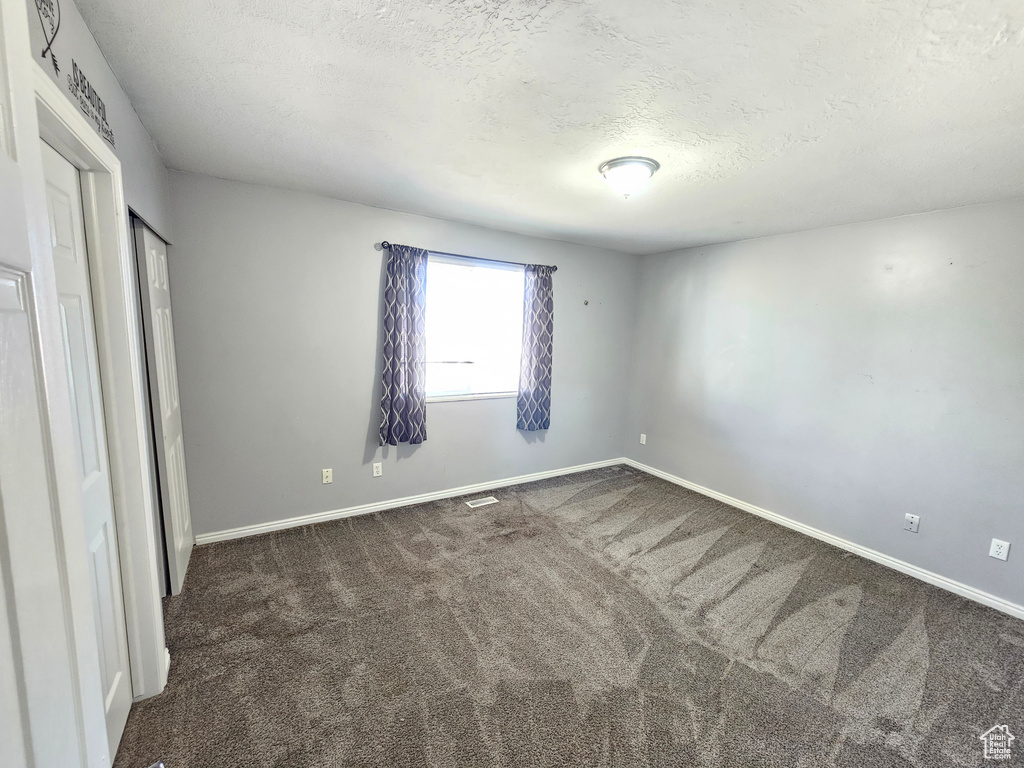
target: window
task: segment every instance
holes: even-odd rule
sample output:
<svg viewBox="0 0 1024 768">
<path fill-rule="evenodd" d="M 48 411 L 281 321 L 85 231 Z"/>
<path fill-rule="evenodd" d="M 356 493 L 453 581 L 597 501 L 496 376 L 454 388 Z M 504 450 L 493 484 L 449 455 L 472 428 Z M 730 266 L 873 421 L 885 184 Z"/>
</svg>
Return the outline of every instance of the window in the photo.
<svg viewBox="0 0 1024 768">
<path fill-rule="evenodd" d="M 426 396 L 433 399 L 515 394 L 518 390 L 521 357 L 524 287 L 523 266 L 441 256 L 430 253 L 427 270 L 426 327 Z"/>
</svg>

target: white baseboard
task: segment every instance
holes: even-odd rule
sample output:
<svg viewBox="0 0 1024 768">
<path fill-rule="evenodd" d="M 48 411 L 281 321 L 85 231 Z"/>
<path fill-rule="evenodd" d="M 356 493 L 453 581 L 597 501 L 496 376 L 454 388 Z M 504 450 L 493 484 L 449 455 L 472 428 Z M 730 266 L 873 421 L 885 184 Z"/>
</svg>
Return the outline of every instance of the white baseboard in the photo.
<svg viewBox="0 0 1024 768">
<path fill-rule="evenodd" d="M 327 521 L 465 495 L 611 466 L 628 463 L 625 459 L 615 458 L 586 464 L 518 476 L 422 494 L 316 513 L 265 523 L 195 535 L 195 545 L 200 545 L 239 538 Z"/>
<path fill-rule="evenodd" d="M 1024 607 L 890 556 L 833 535 L 821 530 L 627 458 L 616 458 L 586 464 L 524 475 L 433 492 L 306 515 L 276 521 L 197 535 L 194 542 L 199 545 L 234 539 L 296 527 L 486 491 L 599 468 L 623 464 L 722 502 L 735 508 L 745 511 L 918 579 L 930 584 L 1020 619 L 1024 619 Z"/>
<path fill-rule="evenodd" d="M 855 554 L 953 593 L 1018 618 L 1024 619 L 1024 607 L 898 559 L 838 537 L 794 520 L 643 464 L 634 460 L 623 458 L 621 462 L 642 471 L 755 515 Z"/>
</svg>

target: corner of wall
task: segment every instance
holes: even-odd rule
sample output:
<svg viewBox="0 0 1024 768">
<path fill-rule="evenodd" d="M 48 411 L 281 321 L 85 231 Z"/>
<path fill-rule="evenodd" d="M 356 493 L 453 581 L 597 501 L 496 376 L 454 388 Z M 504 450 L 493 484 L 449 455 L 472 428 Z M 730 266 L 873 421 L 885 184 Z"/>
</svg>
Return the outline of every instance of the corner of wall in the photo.
<svg viewBox="0 0 1024 768">
<path fill-rule="evenodd" d="M 633 438 L 637 421 L 637 407 L 634 400 L 642 378 L 638 367 L 642 361 L 638 353 L 641 311 L 641 288 L 644 263 L 649 257 L 645 255 L 638 255 L 635 259 L 635 267 L 632 329 L 631 334 L 632 340 L 629 346 L 629 358 L 626 362 L 628 372 L 626 397 L 623 405 L 622 432 L 620 443 L 621 450 L 620 455 L 627 458 L 637 458 L 635 454 Z"/>
</svg>

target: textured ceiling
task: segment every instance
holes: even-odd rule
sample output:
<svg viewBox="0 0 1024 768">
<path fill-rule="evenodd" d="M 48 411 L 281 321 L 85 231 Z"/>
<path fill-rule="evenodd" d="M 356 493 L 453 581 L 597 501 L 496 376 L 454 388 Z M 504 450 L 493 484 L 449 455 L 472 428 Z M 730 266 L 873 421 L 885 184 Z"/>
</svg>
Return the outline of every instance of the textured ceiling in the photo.
<svg viewBox="0 0 1024 768">
<path fill-rule="evenodd" d="M 726 0 L 682 2 L 659 0 L 458 0 L 411 2 L 332 0 L 78 0 L 82 13 L 170 168 L 308 191 L 352 201 L 641 254 L 1024 195 L 1024 4 L 1019 0 L 807 0 Z M 647 191 L 626 201 L 614 195 L 595 170 L 602 161 L 623 154 L 647 154 L 663 164 Z"/>
</svg>

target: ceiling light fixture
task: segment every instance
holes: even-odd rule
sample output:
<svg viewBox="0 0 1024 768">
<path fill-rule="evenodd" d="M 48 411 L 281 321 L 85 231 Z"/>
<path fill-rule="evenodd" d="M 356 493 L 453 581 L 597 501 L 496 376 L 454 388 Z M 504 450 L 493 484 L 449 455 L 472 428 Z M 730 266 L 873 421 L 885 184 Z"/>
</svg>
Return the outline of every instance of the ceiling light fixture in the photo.
<svg viewBox="0 0 1024 768">
<path fill-rule="evenodd" d="M 643 188 L 660 166 L 658 162 L 650 158 L 635 156 L 628 156 L 613 159 L 604 163 L 599 167 L 599 171 L 614 190 L 626 198 Z"/>
</svg>

